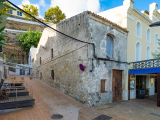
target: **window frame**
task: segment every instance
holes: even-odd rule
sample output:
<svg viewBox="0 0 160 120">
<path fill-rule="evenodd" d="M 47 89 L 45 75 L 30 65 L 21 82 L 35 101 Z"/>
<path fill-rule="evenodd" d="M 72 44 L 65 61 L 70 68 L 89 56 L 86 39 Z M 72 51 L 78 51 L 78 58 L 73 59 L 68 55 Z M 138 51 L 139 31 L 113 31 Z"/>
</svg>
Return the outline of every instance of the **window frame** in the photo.
<svg viewBox="0 0 160 120">
<path fill-rule="evenodd" d="M 140 53 L 139 51 L 140 55 L 140 60 L 138 60 L 139 61 L 141 61 L 141 45 L 140 41 L 137 41 L 135 45 L 135 61 L 137 61 L 137 58 L 137 54 L 136 49 L 137 43 L 140 43 Z"/>
<path fill-rule="evenodd" d="M 157 32 L 155 35 L 155 46 L 157 46 L 157 48 L 159 44 L 157 43 L 156 45 L 156 36 L 157 34 L 159 40 L 159 36 Z"/>
<path fill-rule="evenodd" d="M 17 11 L 17 15 L 19 16 L 19 11 Z"/>
<path fill-rule="evenodd" d="M 114 39 L 111 35 L 107 34 L 106 43 L 106 56 L 111 57 L 109 58 L 113 58 L 114 54 L 113 52 L 114 50 Z M 108 38 L 109 36 L 112 40 L 112 57 L 108 56 L 108 52 L 107 54 L 108 50 L 107 44 L 108 40 Z"/>
<path fill-rule="evenodd" d="M 54 80 L 55 78 L 54 74 L 55 76 L 54 71 L 54 70 L 51 70 L 51 79 Z"/>
<path fill-rule="evenodd" d="M 151 58 L 151 49 L 149 45 L 147 45 L 146 50 L 146 60 L 152 59 Z M 150 51 L 149 55 L 149 59 L 147 58 L 148 54 L 148 47 L 149 49 L 149 53 Z"/>
<path fill-rule="evenodd" d="M 146 39 L 147 42 L 151 43 L 151 30 L 148 26 L 147 30 Z M 148 42 L 148 40 L 148 30 L 150 30 L 150 37 Z"/>
<path fill-rule="evenodd" d="M 106 93 L 107 92 L 106 87 L 106 79 L 101 79 L 100 83 L 101 81 L 100 85 L 101 84 L 100 92 L 102 93 Z M 102 86 L 102 81 L 104 81 L 104 84 Z M 104 86 L 104 90 L 103 88 Z M 102 91 L 102 89 L 103 89 L 103 90 Z"/>
<path fill-rule="evenodd" d="M 40 59 L 40 66 L 41 64 L 42 60 L 41 62 L 41 56 Z"/>
<path fill-rule="evenodd" d="M 22 12 L 20 12 L 20 16 L 22 16 Z"/>
<path fill-rule="evenodd" d="M 53 47 L 51 50 L 51 59 L 55 58 L 54 57 L 53 52 Z"/>
<path fill-rule="evenodd" d="M 154 54 L 156 54 L 156 50 L 158 53 L 158 49 L 155 49 Z M 154 59 L 157 59 L 155 57 L 154 55 Z"/>
<path fill-rule="evenodd" d="M 142 38 L 142 25 L 140 21 L 138 20 L 136 23 L 136 35 L 138 38 Z M 137 35 L 137 29 L 138 31 L 137 24 L 140 23 L 140 36 Z"/>
</svg>

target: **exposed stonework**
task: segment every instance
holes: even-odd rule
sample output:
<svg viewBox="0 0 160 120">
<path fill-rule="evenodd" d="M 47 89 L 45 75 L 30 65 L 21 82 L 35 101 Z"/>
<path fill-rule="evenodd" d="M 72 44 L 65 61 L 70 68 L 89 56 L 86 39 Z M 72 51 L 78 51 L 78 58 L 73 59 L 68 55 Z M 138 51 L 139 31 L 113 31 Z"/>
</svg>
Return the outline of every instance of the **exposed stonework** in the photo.
<svg viewBox="0 0 160 120">
<path fill-rule="evenodd" d="M 42 25 L 32 24 L 22 22 L 10 20 L 7 20 L 6 29 L 10 29 L 17 30 L 26 31 L 30 29 L 31 30 L 36 30 L 43 31 L 45 27 L 45 26 Z M 24 21 L 26 21 L 25 19 Z"/>
<path fill-rule="evenodd" d="M 112 77 L 113 69 L 123 70 L 122 75 L 122 99 L 124 100 L 128 98 L 125 96 L 126 90 L 126 81 L 127 67 L 125 63 L 121 64 L 116 62 L 97 60 L 93 55 L 93 46 L 90 44 L 79 42 L 55 32 L 46 28 L 43 32 L 42 36 L 37 48 L 37 52 L 34 58 L 33 67 L 33 76 L 35 76 L 51 86 L 76 99 L 88 105 L 89 106 L 93 106 L 112 102 Z M 68 19 L 61 22 L 54 26 L 53 27 L 58 30 L 74 38 L 87 42 L 95 44 L 95 53 L 97 57 L 102 58 L 106 58 L 106 41 L 107 35 L 113 36 L 113 58 L 110 58 L 113 60 L 126 62 L 127 58 L 127 31 L 115 24 L 102 19 L 92 14 L 87 11 Z M 103 93 L 101 91 L 101 79 L 107 80 L 105 86 L 107 92 Z M 83 64 L 85 66 L 85 70 L 83 73 L 79 68 L 79 64 Z M 54 70 L 54 79 L 52 79 L 51 70 Z M 53 49 L 53 60 L 51 57 L 51 49 Z M 40 62 L 40 57 L 41 59 L 41 65 Z"/>
<path fill-rule="evenodd" d="M 9 17 L 8 19 L 7 17 L 7 22 L 6 27 L 4 31 L 5 32 L 8 34 L 8 37 L 7 37 L 5 42 L 7 45 L 3 47 L 3 53 L 5 53 L 8 58 L 7 57 L 7 61 L 12 59 L 12 61 L 16 63 L 27 64 L 28 62 L 28 53 L 24 51 L 21 47 L 21 46 L 18 45 L 19 43 L 16 37 L 20 34 L 23 34 L 21 33 L 25 32 L 30 29 L 31 30 L 38 30 L 42 32 L 44 30 L 45 26 L 41 25 L 39 25 L 35 22 L 25 20 L 16 18 Z M 13 55 L 16 55 L 16 58 L 13 58 Z M 30 22 L 32 23 L 29 23 Z"/>
</svg>

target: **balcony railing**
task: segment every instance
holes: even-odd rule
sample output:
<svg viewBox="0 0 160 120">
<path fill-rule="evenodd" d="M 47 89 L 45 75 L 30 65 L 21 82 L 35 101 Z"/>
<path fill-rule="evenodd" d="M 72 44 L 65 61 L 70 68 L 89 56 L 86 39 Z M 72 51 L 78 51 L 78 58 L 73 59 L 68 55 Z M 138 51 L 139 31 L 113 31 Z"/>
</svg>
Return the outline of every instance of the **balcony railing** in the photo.
<svg viewBox="0 0 160 120">
<path fill-rule="evenodd" d="M 155 68 L 160 67 L 160 60 L 156 59 L 151 59 L 149 60 L 139 61 L 135 62 L 131 62 L 130 65 L 131 65 L 131 69 L 140 69 L 151 68 Z"/>
</svg>

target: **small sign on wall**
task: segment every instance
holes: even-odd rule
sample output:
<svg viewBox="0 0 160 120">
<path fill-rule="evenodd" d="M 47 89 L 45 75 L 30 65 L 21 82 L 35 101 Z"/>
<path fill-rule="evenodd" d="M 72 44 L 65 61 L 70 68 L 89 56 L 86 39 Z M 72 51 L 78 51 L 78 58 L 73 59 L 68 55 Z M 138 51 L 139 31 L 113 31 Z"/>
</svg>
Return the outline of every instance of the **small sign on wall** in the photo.
<svg viewBox="0 0 160 120">
<path fill-rule="evenodd" d="M 135 86 L 135 80 L 130 80 L 130 90 L 134 90 Z"/>
<path fill-rule="evenodd" d="M 85 71 L 85 66 L 83 64 L 79 64 L 79 67 L 81 71 Z"/>
</svg>

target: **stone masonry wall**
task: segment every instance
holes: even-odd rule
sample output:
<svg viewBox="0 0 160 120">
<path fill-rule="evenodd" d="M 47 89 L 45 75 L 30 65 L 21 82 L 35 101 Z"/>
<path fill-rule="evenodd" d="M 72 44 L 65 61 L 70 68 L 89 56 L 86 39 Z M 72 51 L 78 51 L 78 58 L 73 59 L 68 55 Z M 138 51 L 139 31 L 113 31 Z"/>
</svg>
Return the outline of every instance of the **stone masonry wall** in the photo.
<svg viewBox="0 0 160 120">
<path fill-rule="evenodd" d="M 126 64 L 121 64 L 109 61 L 100 61 L 93 57 L 93 46 L 85 43 L 77 42 L 74 40 L 54 32 L 53 35 L 48 37 L 44 30 L 43 35 L 47 37 L 42 37 L 39 43 L 37 53 L 33 66 L 33 75 L 36 76 L 43 81 L 48 84 L 68 95 L 73 97 L 79 101 L 88 105 L 88 106 L 92 106 L 96 105 L 109 103 L 112 102 L 112 73 L 113 69 L 123 70 L 122 80 L 123 82 L 123 99 L 126 99 L 126 92 L 125 88 L 126 84 Z M 54 28 L 70 36 L 78 39 L 84 41 L 95 43 L 96 47 L 96 53 L 97 57 L 106 58 L 106 40 L 107 34 L 113 35 L 114 39 L 114 53 L 112 59 L 121 61 L 126 62 L 127 52 L 126 50 L 127 46 L 127 33 L 121 30 L 98 18 L 87 12 L 85 12 L 70 18 L 59 23 Z M 106 87 L 107 93 L 101 93 L 100 86 L 101 79 L 106 79 Z M 83 73 L 79 68 L 79 64 L 83 64 L 85 66 L 85 70 Z M 54 57 L 51 60 L 51 49 L 53 48 Z M 51 70 L 54 70 L 54 79 L 51 78 Z M 41 66 L 40 63 L 40 56 L 41 58 Z M 42 78 L 40 77 L 42 72 Z M 92 59 L 93 61 L 93 67 L 92 64 Z M 93 69 L 92 73 L 90 71 Z M 46 47 L 44 50 L 44 46 Z"/>
<path fill-rule="evenodd" d="M 112 83 L 113 69 L 122 70 L 122 91 L 123 89 L 122 98 L 123 100 L 127 100 L 127 96 L 126 85 L 127 64 L 122 64 L 114 62 L 109 61 L 105 61 L 94 59 L 93 63 L 94 67 L 94 71 L 89 73 L 89 79 L 86 81 L 89 83 L 88 90 L 88 101 L 91 106 L 93 106 L 101 104 L 111 103 L 112 101 Z M 114 42 L 113 43 L 113 58 L 110 58 L 117 61 L 127 62 L 127 33 L 112 26 L 102 20 L 99 19 L 91 15 L 89 21 L 89 25 L 88 29 L 89 33 L 89 41 L 95 44 L 96 48 L 95 53 L 97 57 L 102 58 L 107 58 L 106 55 L 106 46 L 107 35 L 113 36 L 112 37 Z M 101 93 L 101 81 L 102 79 L 106 81 L 105 87 L 107 92 L 105 93 Z M 90 53 L 88 54 L 92 54 L 93 49 L 91 46 L 89 50 Z"/>
<path fill-rule="evenodd" d="M 39 73 L 37 77 L 40 79 L 41 78 L 40 76 L 42 72 L 42 81 L 70 96 L 75 98 L 80 101 L 84 103 L 87 99 L 87 83 L 85 82 L 88 78 L 90 68 L 88 66 L 90 61 L 88 59 L 88 46 L 86 43 L 76 42 L 75 40 L 71 39 L 70 38 L 57 33 L 53 33 L 53 36 L 48 37 L 46 32 L 44 31 L 41 39 L 38 46 L 38 53 L 37 53 L 33 70 L 33 75 L 36 76 L 37 74 L 37 68 L 39 69 Z M 81 40 L 85 41 L 89 40 L 87 38 L 88 32 L 87 34 L 88 20 L 87 15 L 83 13 L 84 14 L 81 14 L 61 22 L 56 25 L 56 29 L 68 35 Z M 85 72 L 80 71 L 79 66 L 79 64 L 83 64 L 87 67 L 86 68 Z M 51 78 L 51 70 L 54 70 L 54 79 Z M 53 47 L 53 55 L 53 59 L 51 59 L 51 50 Z M 43 37 L 46 33 L 46 36 L 47 40 Z M 40 66 L 40 56 L 42 61 Z M 46 46 L 45 50 L 42 46 Z"/>
<path fill-rule="evenodd" d="M 7 29 L 3 32 L 6 32 L 8 35 L 8 37 L 6 37 L 6 41 L 4 42 L 8 45 L 4 46 L 3 47 L 3 53 L 5 53 L 7 57 L 7 61 L 10 60 L 16 63 L 27 64 L 28 64 L 28 53 L 23 50 L 21 46 L 18 45 L 19 43 L 17 38 L 16 38 L 18 35 L 23 33 L 23 31 L 26 31 L 30 29 L 31 30 L 38 30 L 42 32 L 44 30 L 45 26 L 41 25 L 25 23 L 23 22 L 19 22 L 21 21 L 19 18 L 19 21 L 9 20 L 7 20 L 6 28 L 4 29 Z M 16 58 L 13 59 L 12 56 L 15 55 L 16 55 Z M 19 31 L 14 31 L 14 30 L 18 30 Z M 22 20 L 25 21 L 27 20 Z"/>
<path fill-rule="evenodd" d="M 31 30 L 38 30 L 42 32 L 44 30 L 45 26 L 42 25 L 32 24 L 22 22 L 10 20 L 7 20 L 6 29 L 10 29 L 17 30 L 26 31 L 30 29 Z"/>
</svg>

